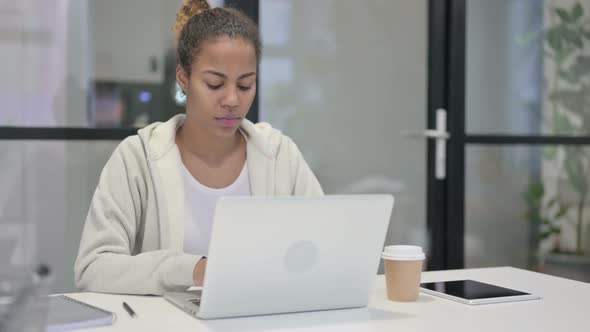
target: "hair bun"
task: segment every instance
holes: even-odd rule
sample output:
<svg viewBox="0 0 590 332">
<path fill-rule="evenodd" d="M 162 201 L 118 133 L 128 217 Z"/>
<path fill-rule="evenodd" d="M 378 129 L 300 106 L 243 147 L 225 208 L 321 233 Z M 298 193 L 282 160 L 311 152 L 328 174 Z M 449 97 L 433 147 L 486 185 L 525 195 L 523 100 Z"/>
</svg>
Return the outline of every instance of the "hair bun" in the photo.
<svg viewBox="0 0 590 332">
<path fill-rule="evenodd" d="M 192 17 L 210 9 L 209 3 L 205 0 L 185 0 L 182 7 L 178 12 L 176 21 L 175 30 L 178 37 L 186 24 Z"/>
</svg>

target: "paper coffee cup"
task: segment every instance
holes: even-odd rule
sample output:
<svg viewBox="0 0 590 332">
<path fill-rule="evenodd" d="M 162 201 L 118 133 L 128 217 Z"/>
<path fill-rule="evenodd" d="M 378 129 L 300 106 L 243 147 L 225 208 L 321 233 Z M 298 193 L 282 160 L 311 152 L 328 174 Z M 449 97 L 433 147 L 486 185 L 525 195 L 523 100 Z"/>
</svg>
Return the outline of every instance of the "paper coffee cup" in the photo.
<svg viewBox="0 0 590 332">
<path fill-rule="evenodd" d="M 417 246 L 397 245 L 395 246 L 389 246 L 385 247 L 382 256 L 384 263 L 387 291 L 387 296 L 390 301 L 407 302 L 414 301 L 418 298 L 420 279 L 425 255 L 421 247 Z"/>
</svg>

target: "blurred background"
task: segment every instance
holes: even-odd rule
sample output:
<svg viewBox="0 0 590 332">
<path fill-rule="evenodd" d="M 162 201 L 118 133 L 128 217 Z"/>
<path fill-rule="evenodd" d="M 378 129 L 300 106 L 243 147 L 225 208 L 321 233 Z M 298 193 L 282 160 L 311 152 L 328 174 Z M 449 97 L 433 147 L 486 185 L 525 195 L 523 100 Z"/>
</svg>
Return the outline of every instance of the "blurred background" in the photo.
<svg viewBox="0 0 590 332">
<path fill-rule="evenodd" d="M 590 159 L 590 49 L 590 0 L 361 0 L 220 0 L 209 4 L 240 8 L 258 22 L 265 45 L 259 71 L 258 96 L 248 118 L 268 122 L 294 139 L 328 194 L 387 193 L 396 195 L 396 204 L 385 244 L 417 244 L 426 248 L 430 269 L 467 268 L 509 265 L 590 282 L 590 215 L 587 200 Z M 0 257 L 0 266 L 28 266 L 40 261 L 49 263 L 56 275 L 53 292 L 74 292 L 73 265 L 89 204 L 103 166 L 121 140 L 143 126 L 183 112 L 183 100 L 175 80 L 175 50 L 173 28 L 180 0 L 0 0 Z M 435 125 L 435 110 L 444 107 L 451 137 L 447 144 L 444 177 L 435 174 L 435 143 L 416 136 Z"/>
</svg>

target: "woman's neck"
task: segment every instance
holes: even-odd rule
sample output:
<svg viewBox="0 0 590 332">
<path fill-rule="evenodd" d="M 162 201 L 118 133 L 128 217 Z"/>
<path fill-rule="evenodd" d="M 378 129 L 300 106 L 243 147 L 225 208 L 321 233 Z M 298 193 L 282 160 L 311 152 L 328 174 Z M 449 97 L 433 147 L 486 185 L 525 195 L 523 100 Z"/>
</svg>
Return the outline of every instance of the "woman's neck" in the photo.
<svg viewBox="0 0 590 332">
<path fill-rule="evenodd" d="M 177 130 L 176 142 L 184 151 L 189 153 L 210 164 L 218 164 L 233 153 L 240 145 L 242 140 L 241 135 L 238 131 L 232 137 L 224 137 L 216 136 L 200 127 L 187 117 L 183 125 Z"/>
</svg>

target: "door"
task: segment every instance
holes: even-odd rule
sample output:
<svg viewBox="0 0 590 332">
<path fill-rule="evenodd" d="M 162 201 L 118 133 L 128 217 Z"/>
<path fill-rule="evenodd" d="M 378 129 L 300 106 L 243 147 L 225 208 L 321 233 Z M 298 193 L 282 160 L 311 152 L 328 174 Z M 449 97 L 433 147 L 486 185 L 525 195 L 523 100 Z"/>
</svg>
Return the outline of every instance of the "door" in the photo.
<svg viewBox="0 0 590 332">
<path fill-rule="evenodd" d="M 590 172 L 590 115 L 589 111 L 590 35 L 585 23 L 590 17 L 590 1 L 562 0 L 539 1 L 535 0 L 450 0 L 445 3 L 448 20 L 446 27 L 446 54 L 451 54 L 447 64 L 448 75 L 444 85 L 449 112 L 451 141 L 449 148 L 449 163 L 457 166 L 449 175 L 449 208 L 454 218 L 449 220 L 448 227 L 457 244 L 446 253 L 452 267 L 480 267 L 509 265 L 585 281 L 590 281 L 590 224 L 588 206 L 588 180 Z"/>
</svg>

